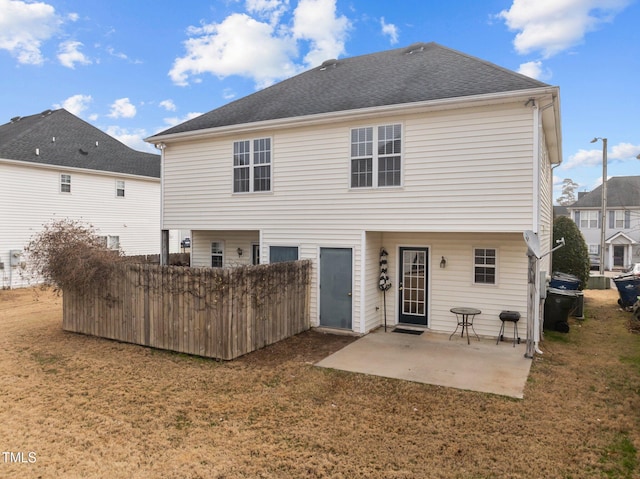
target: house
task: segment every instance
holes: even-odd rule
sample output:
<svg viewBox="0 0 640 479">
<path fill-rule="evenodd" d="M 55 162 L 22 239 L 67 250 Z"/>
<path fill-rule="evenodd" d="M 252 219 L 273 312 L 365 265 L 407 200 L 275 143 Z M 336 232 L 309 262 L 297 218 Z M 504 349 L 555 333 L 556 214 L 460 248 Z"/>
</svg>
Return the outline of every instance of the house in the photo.
<svg viewBox="0 0 640 479">
<path fill-rule="evenodd" d="M 520 332 L 530 318 L 538 322 L 539 300 L 528 301 L 531 283 L 539 296 L 539 281 L 529 281 L 525 231 L 534 232 L 540 244 L 540 256 L 550 249 L 553 216 L 551 166 L 561 162 L 560 89 L 431 42 L 403 48 L 331 61 L 146 139 L 162 149 L 163 175 L 163 229 L 191 229 L 191 265 L 213 267 L 303 259 L 312 259 L 311 326 L 366 333 L 384 324 L 405 324 L 451 334 L 457 323 L 451 307 L 470 306 L 480 309 L 473 328 L 480 335 L 497 337 L 500 326 L 499 315 L 504 309 L 521 312 Z M 379 287 L 382 251 L 392 287 L 383 293 Z M 540 272 L 550 271 L 548 254 L 537 263 Z"/>
<path fill-rule="evenodd" d="M 607 179 L 606 197 L 605 241 L 604 270 L 621 270 L 633 263 L 640 262 L 640 176 L 624 176 Z M 568 207 L 570 217 L 574 220 L 585 239 L 588 246 L 590 256 L 595 259 L 600 257 L 601 245 L 602 185 L 589 192 L 580 194 L 578 200 Z"/>
<path fill-rule="evenodd" d="M 43 225 L 55 219 L 69 218 L 91 224 L 110 247 L 119 247 L 126 255 L 160 254 L 160 155 L 135 151 L 62 108 L 24 117 L 15 117 L 9 122 L 0 126 L 0 272 L 0 288 L 27 286 L 32 280 L 22 274 L 24 263 L 22 252 L 32 236 L 41 231 Z"/>
</svg>

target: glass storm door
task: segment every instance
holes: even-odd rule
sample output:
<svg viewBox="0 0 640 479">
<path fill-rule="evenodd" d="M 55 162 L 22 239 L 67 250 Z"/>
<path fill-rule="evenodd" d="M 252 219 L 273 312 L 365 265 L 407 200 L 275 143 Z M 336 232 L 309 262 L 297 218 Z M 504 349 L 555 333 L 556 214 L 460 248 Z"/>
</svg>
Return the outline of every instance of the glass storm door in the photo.
<svg viewBox="0 0 640 479">
<path fill-rule="evenodd" d="M 420 325 L 427 326 L 427 294 L 428 272 L 428 248 L 400 248 L 399 275 L 400 279 L 399 286 L 399 323 Z"/>
</svg>

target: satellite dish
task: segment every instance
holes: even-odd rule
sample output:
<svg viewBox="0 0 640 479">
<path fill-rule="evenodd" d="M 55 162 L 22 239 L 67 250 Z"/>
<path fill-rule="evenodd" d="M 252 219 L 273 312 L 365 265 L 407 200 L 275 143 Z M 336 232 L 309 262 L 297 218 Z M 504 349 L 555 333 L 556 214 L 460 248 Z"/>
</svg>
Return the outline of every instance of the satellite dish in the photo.
<svg viewBox="0 0 640 479">
<path fill-rule="evenodd" d="M 528 255 L 533 255 L 539 258 L 540 256 L 540 246 L 538 237 L 536 233 L 530 230 L 523 231 L 523 236 L 528 248 Z"/>
</svg>

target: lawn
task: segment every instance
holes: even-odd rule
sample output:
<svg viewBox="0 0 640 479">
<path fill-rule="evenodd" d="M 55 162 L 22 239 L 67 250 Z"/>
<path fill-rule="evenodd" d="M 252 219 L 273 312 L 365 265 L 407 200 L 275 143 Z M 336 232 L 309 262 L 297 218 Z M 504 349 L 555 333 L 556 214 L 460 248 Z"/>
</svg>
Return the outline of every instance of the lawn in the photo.
<svg viewBox="0 0 640 479">
<path fill-rule="evenodd" d="M 549 333 L 540 348 L 545 352 L 534 359 L 523 400 L 318 368 L 312 364 L 354 339 L 310 331 L 230 362 L 220 362 L 65 332 L 61 329 L 61 299 L 50 292 L 16 290 L 0 292 L 0 477 L 33 478 L 521 478 L 640 478 L 640 335 L 630 331 L 630 314 L 619 310 L 616 291 L 585 291 L 585 321 L 572 321 L 570 334 Z"/>
</svg>

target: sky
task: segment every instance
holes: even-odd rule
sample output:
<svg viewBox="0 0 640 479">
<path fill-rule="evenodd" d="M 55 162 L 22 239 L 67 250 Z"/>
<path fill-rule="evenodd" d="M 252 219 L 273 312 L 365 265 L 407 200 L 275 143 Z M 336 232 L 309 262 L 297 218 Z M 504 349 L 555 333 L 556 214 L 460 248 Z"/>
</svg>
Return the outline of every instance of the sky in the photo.
<svg viewBox="0 0 640 479">
<path fill-rule="evenodd" d="M 0 125 L 17 116 L 26 116 L 50 109 L 64 108 L 133 148 L 158 153 L 144 138 L 332 59 L 349 57 L 407 46 L 416 42 L 434 42 L 560 87 L 562 125 L 563 163 L 554 169 L 554 199 L 560 195 L 562 182 L 568 178 L 578 185 L 574 191 L 590 191 L 602 182 L 603 140 L 591 143 L 592 138 L 607 138 L 608 176 L 640 175 L 640 63 L 640 0 L 408 0 L 184 0 L 180 2 L 161 0 L 0 0 Z"/>
</svg>

